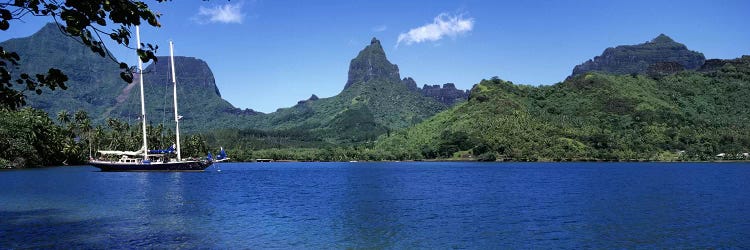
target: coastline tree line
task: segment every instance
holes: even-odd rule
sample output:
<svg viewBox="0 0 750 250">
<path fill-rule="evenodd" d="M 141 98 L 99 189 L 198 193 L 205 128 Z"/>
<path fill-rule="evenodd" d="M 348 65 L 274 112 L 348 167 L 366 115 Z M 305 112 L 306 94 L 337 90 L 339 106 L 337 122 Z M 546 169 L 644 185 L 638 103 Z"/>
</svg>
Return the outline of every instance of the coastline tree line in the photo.
<svg viewBox="0 0 750 250">
<path fill-rule="evenodd" d="M 44 111 L 27 107 L 16 111 L 0 109 L 0 156 L 0 168 L 17 168 L 84 164 L 91 157 L 97 157 L 97 150 L 120 150 L 135 151 L 139 150 L 142 144 L 142 133 L 139 124 L 130 124 L 118 119 L 110 118 L 103 124 L 94 125 L 86 112 L 80 110 L 73 113 L 63 110 L 56 114 L 56 122 Z M 152 148 L 166 149 L 175 143 L 175 135 L 172 129 L 165 128 L 163 124 L 153 125 L 149 124 L 147 139 Z M 199 158 L 207 156 L 208 147 L 201 135 L 195 134 L 182 139 L 182 156 Z"/>
</svg>

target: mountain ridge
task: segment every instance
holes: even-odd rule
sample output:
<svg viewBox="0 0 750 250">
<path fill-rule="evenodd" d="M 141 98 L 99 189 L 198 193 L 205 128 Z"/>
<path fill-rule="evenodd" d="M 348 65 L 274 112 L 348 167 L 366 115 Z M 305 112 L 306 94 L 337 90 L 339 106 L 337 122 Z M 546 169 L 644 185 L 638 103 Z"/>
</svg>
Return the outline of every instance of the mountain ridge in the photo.
<svg viewBox="0 0 750 250">
<path fill-rule="evenodd" d="M 689 50 L 685 45 L 677 42 L 666 35 L 660 34 L 659 36 L 645 43 L 634 45 L 621 45 L 605 49 L 602 54 L 574 67 L 571 77 L 593 71 L 616 74 L 646 73 L 651 65 L 658 63 L 665 63 L 669 62 L 676 63 L 689 70 L 699 69 L 705 63 L 705 58 L 703 54 L 699 52 Z"/>
<path fill-rule="evenodd" d="M 28 37 L 10 39 L 0 43 L 5 50 L 17 52 L 21 58 L 17 69 L 10 69 L 13 74 L 21 72 L 32 74 L 44 72 L 53 67 L 60 69 L 68 76 L 69 80 L 65 83 L 68 88 L 67 90 L 54 90 L 44 89 L 41 95 L 27 93 L 27 105 L 36 108 L 45 110 L 51 114 L 55 114 L 62 110 L 68 110 L 72 107 L 91 111 L 98 114 L 105 112 L 106 107 L 116 103 L 115 96 L 127 85 L 119 76 L 121 71 L 117 62 L 110 58 L 105 58 L 93 53 L 76 38 L 64 35 L 55 23 L 48 23 L 39 30 Z"/>
</svg>

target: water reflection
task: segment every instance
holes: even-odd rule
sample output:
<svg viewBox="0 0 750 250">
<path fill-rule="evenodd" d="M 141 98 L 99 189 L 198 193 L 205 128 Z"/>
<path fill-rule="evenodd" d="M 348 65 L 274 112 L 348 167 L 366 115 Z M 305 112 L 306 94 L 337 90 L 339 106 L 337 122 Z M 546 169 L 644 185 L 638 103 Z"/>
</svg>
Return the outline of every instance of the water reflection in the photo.
<svg viewBox="0 0 750 250">
<path fill-rule="evenodd" d="M 131 173 L 117 173 L 122 179 L 121 188 L 110 194 L 109 199 L 122 201 L 122 205 L 113 209 L 122 211 L 118 213 L 122 215 L 118 220 L 119 227 L 111 233 L 130 235 L 134 236 L 128 243 L 129 245 L 140 246 L 184 247 L 194 244 L 202 239 L 200 235 L 192 231 L 195 224 L 192 220 L 203 217 L 200 213 L 210 212 L 211 208 L 207 206 L 205 202 L 192 202 L 191 198 L 196 188 L 185 184 L 184 178 L 191 178 L 202 173 L 160 172 L 154 173 L 144 172 L 135 172 Z"/>
<path fill-rule="evenodd" d="M 349 164 L 343 168 L 344 181 L 342 187 L 345 191 L 341 204 L 343 237 L 339 242 L 343 245 L 339 247 L 354 248 L 393 248 L 401 235 L 403 227 L 399 218 L 401 210 L 398 206 L 399 191 L 403 189 L 403 184 L 395 179 L 391 172 L 383 169 L 375 168 L 368 171 L 362 171 L 364 162 L 358 164 Z"/>
</svg>

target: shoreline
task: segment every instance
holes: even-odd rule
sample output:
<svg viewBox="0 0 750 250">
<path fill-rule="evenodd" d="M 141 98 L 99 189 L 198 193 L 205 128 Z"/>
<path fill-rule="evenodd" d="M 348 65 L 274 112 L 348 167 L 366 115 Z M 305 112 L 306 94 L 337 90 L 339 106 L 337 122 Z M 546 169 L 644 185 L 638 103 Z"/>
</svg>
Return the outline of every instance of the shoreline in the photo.
<svg viewBox="0 0 750 250">
<path fill-rule="evenodd" d="M 394 161 L 306 161 L 284 160 L 265 162 L 246 161 L 240 162 L 222 162 L 225 163 L 389 163 L 412 162 L 428 162 L 432 163 L 449 162 L 463 162 L 490 163 L 673 163 L 677 164 L 682 163 L 750 163 L 750 160 L 728 160 L 706 161 L 649 161 L 645 160 L 635 161 L 607 161 L 603 160 L 595 161 L 504 161 L 500 160 L 496 161 L 481 161 L 473 160 L 451 159 L 432 159 L 428 160 L 416 160 Z M 6 171 L 30 169 L 60 168 L 63 167 L 79 167 L 92 166 L 84 164 L 85 165 L 72 165 L 50 166 L 29 167 L 21 168 L 0 168 L 0 171 Z"/>
</svg>

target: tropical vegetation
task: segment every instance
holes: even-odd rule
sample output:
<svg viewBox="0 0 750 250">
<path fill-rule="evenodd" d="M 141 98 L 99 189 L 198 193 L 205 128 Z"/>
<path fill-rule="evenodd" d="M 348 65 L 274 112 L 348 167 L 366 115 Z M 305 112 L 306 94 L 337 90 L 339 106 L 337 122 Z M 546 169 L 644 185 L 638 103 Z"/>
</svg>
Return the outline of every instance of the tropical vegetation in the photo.
<svg viewBox="0 0 750 250">
<path fill-rule="evenodd" d="M 71 113 L 66 110 L 58 111 L 55 122 L 46 112 L 31 108 L 24 108 L 19 110 L 0 110 L 0 149 L 0 168 L 16 168 L 83 164 L 91 157 L 97 157 L 97 150 L 119 150 L 136 151 L 142 147 L 141 124 L 131 124 L 118 119 L 107 119 L 105 125 L 94 125 L 86 112 L 81 110 Z M 166 149 L 175 143 L 175 136 L 172 129 L 166 128 L 163 124 L 153 125 L 149 124 L 147 139 L 151 149 L 159 148 Z M 182 140 L 182 153 L 183 157 L 201 158 L 206 156 L 209 149 L 202 135 L 196 134 L 188 136 Z"/>
<path fill-rule="evenodd" d="M 750 107 L 750 57 L 746 56 L 729 62 L 718 70 L 706 72 L 685 71 L 665 76 L 651 76 L 642 74 L 614 75 L 587 73 L 554 85 L 535 87 L 515 84 L 496 78 L 482 81 L 473 88 L 469 101 L 437 115 L 409 129 L 381 137 L 375 148 L 389 152 L 419 152 L 421 158 L 477 157 L 486 159 L 523 160 L 711 160 L 720 155 L 725 159 L 745 159 L 750 151 L 750 116 L 747 111 Z"/>
</svg>

